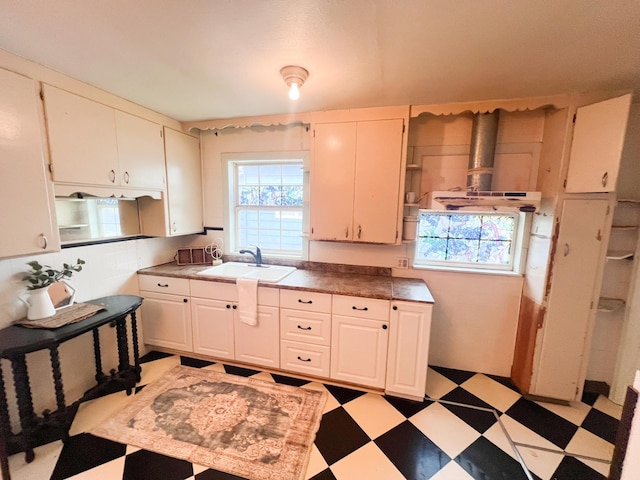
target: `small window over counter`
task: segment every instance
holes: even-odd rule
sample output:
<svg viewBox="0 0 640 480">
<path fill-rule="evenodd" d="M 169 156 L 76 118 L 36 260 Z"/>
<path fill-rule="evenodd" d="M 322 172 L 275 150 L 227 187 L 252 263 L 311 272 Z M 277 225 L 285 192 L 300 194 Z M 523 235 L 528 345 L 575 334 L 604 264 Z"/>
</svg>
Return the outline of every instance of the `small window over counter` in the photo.
<svg viewBox="0 0 640 480">
<path fill-rule="evenodd" d="M 61 244 L 90 242 L 136 236 L 141 234 L 137 199 L 111 198 L 94 198 L 56 197 L 56 211 Z"/>
</svg>

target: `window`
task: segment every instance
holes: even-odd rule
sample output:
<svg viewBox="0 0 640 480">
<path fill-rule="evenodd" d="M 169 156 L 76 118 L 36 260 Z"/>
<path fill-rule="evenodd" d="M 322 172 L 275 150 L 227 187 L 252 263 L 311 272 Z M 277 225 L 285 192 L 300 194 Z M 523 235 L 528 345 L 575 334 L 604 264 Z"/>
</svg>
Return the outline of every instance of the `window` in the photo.
<svg viewBox="0 0 640 480">
<path fill-rule="evenodd" d="M 229 250 L 233 252 L 256 245 L 262 249 L 263 254 L 302 257 L 305 249 L 303 233 L 306 215 L 303 201 L 305 190 L 304 158 L 291 158 L 235 160 L 228 161 L 229 187 L 229 230 L 227 235 Z"/>
<path fill-rule="evenodd" d="M 522 236 L 519 226 L 520 214 L 512 213 L 486 213 L 482 212 L 466 213 L 436 212 L 422 209 L 419 214 L 415 256 L 415 265 L 444 266 L 496 270 L 515 270 L 517 254 L 520 250 L 519 240 Z"/>
</svg>

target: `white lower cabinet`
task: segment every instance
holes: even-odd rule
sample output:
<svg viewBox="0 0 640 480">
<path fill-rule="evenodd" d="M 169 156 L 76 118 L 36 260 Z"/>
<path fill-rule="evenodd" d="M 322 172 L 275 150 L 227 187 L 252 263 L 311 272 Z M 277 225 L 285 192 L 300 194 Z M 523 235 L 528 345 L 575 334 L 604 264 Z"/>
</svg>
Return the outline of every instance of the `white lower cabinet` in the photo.
<svg viewBox="0 0 640 480">
<path fill-rule="evenodd" d="M 265 287 L 258 287 L 258 320 L 255 326 L 240 322 L 238 294 L 236 284 L 139 274 L 140 291 L 143 298 L 143 330 L 145 343 L 178 351 L 191 352 L 222 360 L 229 360 L 384 390 L 389 394 L 417 400 L 424 399 L 427 369 L 432 304 L 377 299 Z"/>
<path fill-rule="evenodd" d="M 385 393 L 392 395 L 396 395 L 421 401 L 424 400 L 428 365 L 428 357 L 431 323 L 432 304 L 392 301 L 390 316 L 389 347 L 387 358 L 387 367 Z"/>
<path fill-rule="evenodd" d="M 140 293 L 145 298 L 141 308 L 142 314 L 142 324 L 144 343 L 187 352 L 193 352 L 191 312 L 189 300 L 189 281 L 185 279 L 167 277 L 140 275 L 139 280 Z"/>
<path fill-rule="evenodd" d="M 272 368 L 279 368 L 280 362 L 279 329 L 279 300 L 278 289 L 262 287 L 258 287 L 258 320 L 255 326 L 249 325 L 240 321 L 238 310 L 239 303 L 236 285 L 230 283 L 190 280 L 191 297 L 193 302 L 192 310 L 194 338 L 194 352 L 223 359 L 229 359 Z"/>
<path fill-rule="evenodd" d="M 385 387 L 388 340 L 389 342 L 389 301 L 384 300 L 334 295 L 332 309 L 331 373 L 331 379 L 378 388 Z"/>
</svg>

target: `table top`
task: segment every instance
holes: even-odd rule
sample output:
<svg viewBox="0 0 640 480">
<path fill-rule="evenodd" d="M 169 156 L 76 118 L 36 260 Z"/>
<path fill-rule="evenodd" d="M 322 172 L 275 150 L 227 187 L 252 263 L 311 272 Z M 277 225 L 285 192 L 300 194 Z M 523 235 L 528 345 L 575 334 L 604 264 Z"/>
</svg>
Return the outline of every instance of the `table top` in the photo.
<svg viewBox="0 0 640 480">
<path fill-rule="evenodd" d="M 0 330 L 0 358 L 8 358 L 56 346 L 91 330 L 127 315 L 136 310 L 142 304 L 143 298 L 133 295 L 114 295 L 91 300 L 84 303 L 102 304 L 107 308 L 90 317 L 81 321 L 53 329 L 43 329 L 29 328 L 18 325 L 13 325 Z"/>
</svg>

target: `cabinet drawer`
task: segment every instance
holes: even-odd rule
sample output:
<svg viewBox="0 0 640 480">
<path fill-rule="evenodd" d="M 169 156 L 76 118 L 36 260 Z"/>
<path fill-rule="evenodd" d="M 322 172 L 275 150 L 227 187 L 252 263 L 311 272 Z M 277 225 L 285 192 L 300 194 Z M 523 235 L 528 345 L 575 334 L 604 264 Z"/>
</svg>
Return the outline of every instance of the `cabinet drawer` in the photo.
<svg viewBox="0 0 640 480">
<path fill-rule="evenodd" d="M 140 291 L 146 291 L 164 293 L 179 295 L 189 296 L 189 279 L 149 275 L 138 275 L 139 287 Z"/>
<path fill-rule="evenodd" d="M 190 286 L 191 296 L 194 297 L 234 302 L 238 302 L 238 296 L 237 285 L 234 283 L 216 282 L 201 280 L 190 280 Z M 258 286 L 258 305 L 279 307 L 279 296 L 277 288 L 264 287 Z"/>
<path fill-rule="evenodd" d="M 330 370 L 330 348 L 326 346 L 305 344 L 286 340 L 281 340 L 281 369 L 317 376 L 329 378 Z"/>
<path fill-rule="evenodd" d="M 280 309 L 281 337 L 284 340 L 288 340 L 329 346 L 331 338 L 331 315 L 328 313 L 310 312 L 298 310 L 286 309 Z"/>
<path fill-rule="evenodd" d="M 281 307 L 308 311 L 331 313 L 331 294 L 293 290 L 280 289 L 280 303 Z"/>
<path fill-rule="evenodd" d="M 349 296 L 333 295 L 332 313 L 346 316 L 387 321 L 388 321 L 390 308 L 390 301 L 386 300 Z"/>
</svg>

